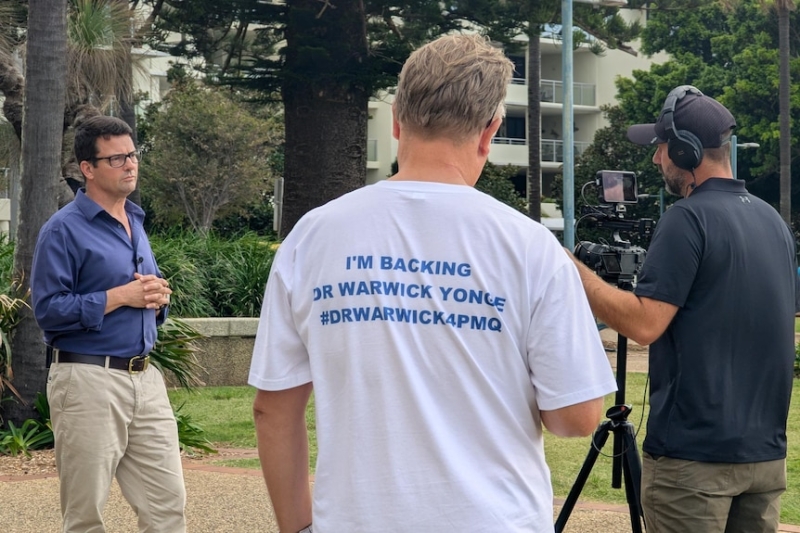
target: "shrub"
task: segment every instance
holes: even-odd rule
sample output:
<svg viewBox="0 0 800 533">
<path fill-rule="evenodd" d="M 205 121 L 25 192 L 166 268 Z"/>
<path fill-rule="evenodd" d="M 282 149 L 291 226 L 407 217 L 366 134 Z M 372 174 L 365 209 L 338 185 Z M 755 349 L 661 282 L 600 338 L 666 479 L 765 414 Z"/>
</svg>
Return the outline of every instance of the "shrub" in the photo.
<svg viewBox="0 0 800 533">
<path fill-rule="evenodd" d="M 179 319 L 170 318 L 158 329 L 158 337 L 155 345 L 149 354 L 152 362 L 164 375 L 168 370 L 183 388 L 190 390 L 194 387 L 204 385 L 198 374 L 203 370 L 197 361 L 195 354 L 198 348 L 194 342 L 204 336 Z"/>
<path fill-rule="evenodd" d="M 258 317 L 274 253 L 275 243 L 254 233 L 246 233 L 233 240 L 222 239 L 212 232 L 203 238 L 189 232 L 151 237 L 152 247 L 162 273 L 168 279 L 173 290 L 170 307 L 170 316 L 186 318 L 227 316 L 244 317 Z"/>
<path fill-rule="evenodd" d="M 34 402 L 34 405 L 39 415 L 39 419 L 28 419 L 24 421 L 21 427 L 17 428 L 10 420 L 6 430 L 0 430 L 0 454 L 16 456 L 22 453 L 29 457 L 32 450 L 52 447 L 54 440 L 48 402 L 44 394 L 38 393 Z"/>
<path fill-rule="evenodd" d="M 794 374 L 796 378 L 800 378 L 800 344 L 796 345 L 796 352 L 794 370 Z"/>
<path fill-rule="evenodd" d="M 189 455 L 194 455 L 198 453 L 217 453 L 212 444 L 205 436 L 204 430 L 199 426 L 195 424 L 189 414 L 180 412 L 184 404 L 182 404 L 174 411 L 178 427 L 179 444 L 181 449 Z"/>
</svg>

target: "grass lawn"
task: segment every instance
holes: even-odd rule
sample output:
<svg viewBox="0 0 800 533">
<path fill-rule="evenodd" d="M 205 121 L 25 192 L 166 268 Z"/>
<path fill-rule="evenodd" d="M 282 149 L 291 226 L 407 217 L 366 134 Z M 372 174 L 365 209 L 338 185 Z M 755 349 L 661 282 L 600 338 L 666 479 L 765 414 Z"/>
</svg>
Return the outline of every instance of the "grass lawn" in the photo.
<svg viewBox="0 0 800 533">
<path fill-rule="evenodd" d="M 170 391 L 170 399 L 175 407 L 185 402 L 181 412 L 190 415 L 193 421 L 204 429 L 209 440 L 219 446 L 246 448 L 254 448 L 256 444 L 252 415 L 252 406 L 255 390 L 249 387 L 206 387 L 193 392 L 178 390 Z M 556 497 L 566 497 L 589 450 L 591 438 L 565 439 L 545 433 L 545 445 L 547 460 L 550 467 L 554 491 Z M 788 475 L 788 488 L 782 499 L 781 522 L 800 526 L 800 382 L 796 380 L 789 414 L 788 429 L 789 450 L 787 463 Z M 580 501 L 586 501 L 625 504 L 624 488 L 611 488 L 613 436 L 611 435 L 595 465 L 581 493 Z M 637 432 L 637 445 L 641 446 L 645 433 L 645 423 L 648 409 L 644 395 L 646 374 L 629 373 L 626 383 L 625 401 L 633 406 L 629 419 Z M 316 459 L 316 441 L 314 429 L 313 398 L 306 414 L 309 427 L 311 463 L 312 467 Z M 259 468 L 258 460 L 222 460 L 217 464 L 249 468 Z M 606 397 L 606 406 L 614 405 L 614 395 Z"/>
</svg>

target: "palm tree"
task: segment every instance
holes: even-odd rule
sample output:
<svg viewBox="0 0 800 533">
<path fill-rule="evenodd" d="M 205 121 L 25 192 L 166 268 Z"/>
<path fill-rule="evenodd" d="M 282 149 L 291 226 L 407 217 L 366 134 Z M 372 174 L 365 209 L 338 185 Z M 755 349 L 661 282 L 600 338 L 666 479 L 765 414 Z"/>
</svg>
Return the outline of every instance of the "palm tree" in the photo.
<svg viewBox="0 0 800 533">
<path fill-rule="evenodd" d="M 119 101 L 130 101 L 132 94 L 132 77 L 129 73 L 134 63 L 132 52 L 135 18 L 127 4 L 114 0 L 70 0 L 68 32 L 68 46 L 67 113 L 74 113 L 79 106 L 90 105 L 107 112 L 119 114 Z"/>
<path fill-rule="evenodd" d="M 554 0 L 539 2 L 530 2 L 528 9 L 529 16 L 527 34 L 529 43 L 527 60 L 528 82 L 527 135 L 528 153 L 527 192 L 528 214 L 531 219 L 541 221 L 541 179 L 542 175 L 541 156 L 541 61 L 540 36 L 545 25 L 555 19 L 559 11 L 560 2 Z"/>
<path fill-rule="evenodd" d="M 131 107 L 133 92 L 133 73 L 138 67 L 132 53 L 132 45 L 140 35 L 133 34 L 141 18 L 122 0 L 69 0 L 67 4 L 68 14 L 67 97 L 63 124 L 65 132 L 80 113 L 90 108 L 103 113 L 120 114 Z M 25 23 L 24 11 L 12 3 L 0 9 L 0 22 L 4 31 L 0 31 L 0 93 L 6 97 L 3 108 L 6 119 L 11 123 L 20 138 L 22 134 L 22 97 L 25 81 L 22 73 L 25 55 L 24 50 Z M 63 179 L 56 192 L 60 205 L 70 201 L 75 187 L 82 183 L 82 176 L 71 160 L 71 147 L 64 145 Z M 69 144 L 69 136 L 64 141 Z"/>
<path fill-rule="evenodd" d="M 780 159 L 780 214 L 787 224 L 791 224 L 791 136 L 790 117 L 791 113 L 790 96 L 790 21 L 789 12 L 795 8 L 792 0 L 774 0 L 774 6 L 779 18 L 779 54 L 780 60 L 779 75 L 780 81 L 779 85 Z"/>
<path fill-rule="evenodd" d="M 791 108 L 790 93 L 791 89 L 790 66 L 790 12 L 796 9 L 793 0 L 760 0 L 761 7 L 766 11 L 774 10 L 778 16 L 779 80 L 779 160 L 779 188 L 780 192 L 779 209 L 782 218 L 787 224 L 791 224 Z M 741 0 L 718 0 L 725 9 L 732 10 L 741 4 Z"/>
<path fill-rule="evenodd" d="M 65 4 L 68 11 L 68 24 L 67 91 L 65 125 L 70 125 L 76 114 L 85 106 L 90 105 L 104 112 L 118 114 L 120 102 L 131 102 L 133 89 L 131 72 L 138 67 L 132 53 L 132 44 L 140 37 L 135 33 L 140 18 L 126 3 L 118 0 L 68 0 Z M 0 31 L 0 93 L 5 96 L 4 115 L 21 137 L 22 125 L 22 95 L 25 83 L 22 73 L 25 56 L 25 39 L 16 37 L 24 34 L 24 11 L 13 5 L 0 9 L 0 26 L 6 31 Z"/>
<path fill-rule="evenodd" d="M 25 69 L 26 89 L 22 130 L 22 167 L 21 202 L 26 208 L 21 211 L 15 249 L 14 264 L 15 277 L 19 280 L 23 294 L 29 289 L 29 273 L 38 232 L 42 225 L 56 210 L 56 197 L 53 193 L 61 173 L 61 153 L 66 86 L 67 56 L 67 8 L 65 0 L 29 0 L 29 6 Z M 6 418 L 19 423 L 35 414 L 31 403 L 37 393 L 45 390 L 46 372 L 42 335 L 29 308 L 23 306 L 19 324 L 13 333 L 12 350 L 14 354 L 14 386 L 26 403 L 9 402 L 5 406 Z"/>
</svg>

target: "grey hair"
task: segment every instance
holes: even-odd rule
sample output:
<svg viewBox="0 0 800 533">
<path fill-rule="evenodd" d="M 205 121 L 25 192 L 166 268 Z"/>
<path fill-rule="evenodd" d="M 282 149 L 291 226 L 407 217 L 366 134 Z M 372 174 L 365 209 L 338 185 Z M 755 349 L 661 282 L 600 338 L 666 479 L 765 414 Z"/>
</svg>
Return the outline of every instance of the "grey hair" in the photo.
<svg viewBox="0 0 800 533">
<path fill-rule="evenodd" d="M 404 65 L 400 75 L 394 104 L 397 119 L 401 126 L 412 133 L 427 138 L 447 136 L 456 142 L 461 142 L 484 129 L 494 119 L 505 115 L 504 101 L 513 70 L 513 63 L 484 37 L 478 35 L 454 34 L 438 38 L 413 52 Z"/>
</svg>

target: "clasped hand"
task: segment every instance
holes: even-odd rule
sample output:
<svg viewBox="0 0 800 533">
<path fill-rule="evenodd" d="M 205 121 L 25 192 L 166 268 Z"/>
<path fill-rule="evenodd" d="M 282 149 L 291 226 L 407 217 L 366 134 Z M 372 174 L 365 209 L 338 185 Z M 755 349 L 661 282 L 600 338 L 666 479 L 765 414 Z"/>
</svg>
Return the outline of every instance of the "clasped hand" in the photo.
<svg viewBox="0 0 800 533">
<path fill-rule="evenodd" d="M 151 274 L 145 275 L 134 273 L 134 283 L 138 282 L 140 284 L 145 308 L 150 309 L 159 309 L 170 303 L 170 295 L 172 291 L 168 284 L 167 280 Z"/>
</svg>

